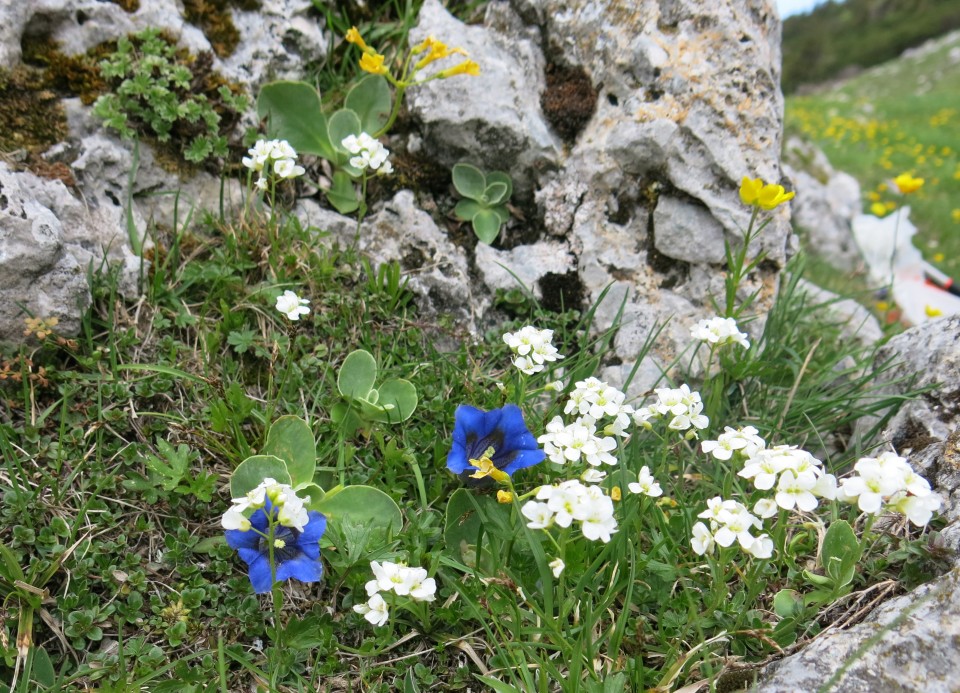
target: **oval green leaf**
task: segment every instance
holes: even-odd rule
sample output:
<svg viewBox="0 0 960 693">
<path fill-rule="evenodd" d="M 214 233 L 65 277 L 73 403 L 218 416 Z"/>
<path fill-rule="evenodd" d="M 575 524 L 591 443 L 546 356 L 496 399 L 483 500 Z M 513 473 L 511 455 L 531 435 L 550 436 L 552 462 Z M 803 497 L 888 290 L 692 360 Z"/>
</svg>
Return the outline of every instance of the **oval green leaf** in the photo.
<svg viewBox="0 0 960 693">
<path fill-rule="evenodd" d="M 360 119 L 356 112 L 350 109 L 345 108 L 334 112 L 327 123 L 327 127 L 329 138 L 334 147 L 340 154 L 336 163 L 346 162 L 350 155 L 342 146 L 342 140 L 351 135 L 358 135 L 362 132 Z"/>
<path fill-rule="evenodd" d="M 377 403 L 382 412 L 373 417 L 374 420 L 385 423 L 398 423 L 407 419 L 412 415 L 418 404 L 418 397 L 416 387 L 406 379 L 393 379 L 383 382 L 379 389 L 379 399 Z"/>
<path fill-rule="evenodd" d="M 364 350 L 355 350 L 347 356 L 340 368 L 337 381 L 338 389 L 343 397 L 351 399 L 366 399 L 374 386 L 378 369 L 376 361 L 370 353 Z"/>
<path fill-rule="evenodd" d="M 309 83 L 298 81 L 277 81 L 266 84 L 261 88 L 257 102 L 257 111 L 260 119 L 266 118 L 268 122 L 267 136 L 287 140 L 297 152 L 313 154 L 331 159 L 336 155 L 329 138 L 326 119 L 322 112 L 319 92 Z"/>
<path fill-rule="evenodd" d="M 345 107 L 354 111 L 359 116 L 362 131 L 374 135 L 380 131 L 387 122 L 391 111 L 392 101 L 390 89 L 385 78 L 380 75 L 368 75 L 355 84 L 348 92 L 344 103 Z"/>
<path fill-rule="evenodd" d="M 477 213 L 485 208 L 477 201 L 470 199 L 462 199 L 457 204 L 454 210 L 454 213 L 457 218 L 463 221 L 471 221 Z"/>
<path fill-rule="evenodd" d="M 284 461 L 294 486 L 312 481 L 316 467 L 316 443 L 313 433 L 306 421 L 296 416 L 283 416 L 273 423 L 269 431 L 266 442 L 260 452 L 264 455 L 272 455 Z"/>
<path fill-rule="evenodd" d="M 502 202 L 506 198 L 507 188 L 506 184 L 499 182 L 488 184 L 484 192 L 484 196 L 490 206 L 496 205 Z"/>
<path fill-rule="evenodd" d="M 477 213 L 472 220 L 472 225 L 476 235 L 481 242 L 488 244 L 493 243 L 499 234 L 501 223 L 500 216 L 495 212 L 488 209 L 484 209 Z"/>
<path fill-rule="evenodd" d="M 398 533 L 402 527 L 403 519 L 400 509 L 394 500 L 384 492 L 370 486 L 356 485 L 331 489 L 313 508 L 324 514 L 330 522 L 348 522 L 361 525 L 379 527 L 389 531 L 394 534 Z"/>
<path fill-rule="evenodd" d="M 477 200 L 482 199 L 486 186 L 486 179 L 483 173 L 477 168 L 469 164 L 463 163 L 458 163 L 453 167 L 452 174 L 453 185 L 462 196 Z"/>
<path fill-rule="evenodd" d="M 256 455 L 247 458 L 238 466 L 231 477 L 230 484 L 231 498 L 240 498 L 261 484 L 265 478 L 272 478 L 279 483 L 291 485 L 292 481 L 285 462 L 281 459 L 272 455 Z"/>
</svg>

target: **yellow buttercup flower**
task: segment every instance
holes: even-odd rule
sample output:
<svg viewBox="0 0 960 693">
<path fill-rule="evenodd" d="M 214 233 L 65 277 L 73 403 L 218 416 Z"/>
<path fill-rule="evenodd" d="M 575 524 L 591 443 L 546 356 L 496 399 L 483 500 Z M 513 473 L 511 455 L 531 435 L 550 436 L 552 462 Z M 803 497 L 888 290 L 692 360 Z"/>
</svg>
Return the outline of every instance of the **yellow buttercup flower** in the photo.
<svg viewBox="0 0 960 693">
<path fill-rule="evenodd" d="M 345 36 L 345 40 L 350 43 L 356 45 L 363 50 L 366 51 L 370 48 L 365 42 L 356 27 L 354 26 L 349 30 L 348 30 Z"/>
<path fill-rule="evenodd" d="M 954 223 L 960 223 L 960 208 L 956 208 L 951 211 L 951 218 Z"/>
<path fill-rule="evenodd" d="M 885 217 L 888 211 L 886 205 L 881 202 L 875 202 L 870 205 L 870 211 L 872 215 L 879 217 Z"/>
<path fill-rule="evenodd" d="M 795 194 L 794 192 L 787 193 L 782 185 L 773 184 L 769 184 L 762 187 L 758 197 L 758 202 L 759 206 L 768 211 L 773 209 L 781 204 L 794 198 Z"/>
<path fill-rule="evenodd" d="M 751 179 L 748 177 L 743 177 L 739 192 L 742 202 L 749 206 L 753 206 L 757 204 L 760 192 L 764 185 L 761 178 Z"/>
<path fill-rule="evenodd" d="M 388 74 L 388 70 L 384 65 L 385 56 L 377 53 L 366 53 L 361 57 L 359 65 L 361 69 L 372 74 L 384 75 Z"/>
<path fill-rule="evenodd" d="M 940 263 L 944 261 L 945 259 L 945 254 L 941 252 L 940 252 L 933 254 L 933 258 L 934 262 Z"/>
<path fill-rule="evenodd" d="M 479 76 L 480 72 L 480 68 L 479 64 L 472 60 L 467 60 L 451 68 L 438 72 L 437 77 L 442 79 L 461 74 L 467 74 L 473 76 Z"/>
<path fill-rule="evenodd" d="M 904 173 L 897 176 L 894 180 L 894 182 L 901 194 L 909 194 L 914 192 L 921 188 L 924 183 L 924 179 L 920 178 L 914 178 L 911 174 Z"/>
</svg>

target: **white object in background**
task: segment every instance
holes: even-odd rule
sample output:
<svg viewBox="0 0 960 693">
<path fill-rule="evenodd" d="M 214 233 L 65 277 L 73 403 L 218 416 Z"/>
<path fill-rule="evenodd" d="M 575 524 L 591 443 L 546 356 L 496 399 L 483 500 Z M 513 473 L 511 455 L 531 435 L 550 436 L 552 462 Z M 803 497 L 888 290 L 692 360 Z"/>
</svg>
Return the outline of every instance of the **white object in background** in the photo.
<svg viewBox="0 0 960 693">
<path fill-rule="evenodd" d="M 939 273 L 930 265 L 924 261 L 921 252 L 911 243 L 917 229 L 909 220 L 910 208 L 906 205 L 884 218 L 868 215 L 860 215 L 854 218 L 852 223 L 853 233 L 869 271 L 870 281 L 880 286 L 892 286 L 892 298 L 901 309 L 903 322 L 913 325 L 922 323 L 937 317 L 960 314 L 960 298 L 935 286 L 926 280 L 925 272 L 935 275 Z"/>
</svg>

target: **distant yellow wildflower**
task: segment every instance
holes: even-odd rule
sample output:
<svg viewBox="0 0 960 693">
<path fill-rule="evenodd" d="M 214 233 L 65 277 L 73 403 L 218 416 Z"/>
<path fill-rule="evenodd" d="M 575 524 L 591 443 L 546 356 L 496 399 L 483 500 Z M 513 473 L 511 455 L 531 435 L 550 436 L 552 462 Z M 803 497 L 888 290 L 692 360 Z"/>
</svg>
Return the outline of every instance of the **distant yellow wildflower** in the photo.
<svg viewBox="0 0 960 693">
<path fill-rule="evenodd" d="M 870 209 L 871 214 L 878 217 L 884 217 L 888 212 L 886 205 L 883 203 L 878 201 L 871 204 Z"/>
<path fill-rule="evenodd" d="M 943 315 L 943 311 L 929 304 L 925 306 L 925 313 L 928 317 L 933 318 L 938 317 Z"/>
<path fill-rule="evenodd" d="M 924 179 L 920 178 L 916 178 L 906 172 L 897 176 L 894 180 L 894 182 L 901 194 L 910 194 L 920 189 L 924 183 Z"/>
</svg>

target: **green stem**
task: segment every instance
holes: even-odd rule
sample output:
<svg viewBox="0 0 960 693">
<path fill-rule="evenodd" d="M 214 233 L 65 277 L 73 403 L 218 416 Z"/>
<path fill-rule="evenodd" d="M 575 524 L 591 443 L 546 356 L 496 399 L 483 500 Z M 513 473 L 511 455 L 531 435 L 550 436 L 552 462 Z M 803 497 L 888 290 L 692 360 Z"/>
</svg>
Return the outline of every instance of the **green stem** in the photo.
<svg viewBox="0 0 960 693">
<path fill-rule="evenodd" d="M 270 691 L 278 691 L 277 683 L 279 679 L 280 661 L 282 650 L 282 632 L 280 622 L 280 615 L 282 608 L 282 594 L 276 579 L 275 541 L 276 521 L 274 517 L 269 517 L 268 555 L 271 573 L 271 590 L 274 626 L 274 646 L 271 651 L 273 660 L 270 664 Z"/>
<path fill-rule="evenodd" d="M 394 124 L 397 118 L 407 86 L 402 83 L 398 83 L 394 101 L 391 112 L 385 125 L 372 136 L 378 139 L 389 131 Z"/>
</svg>

